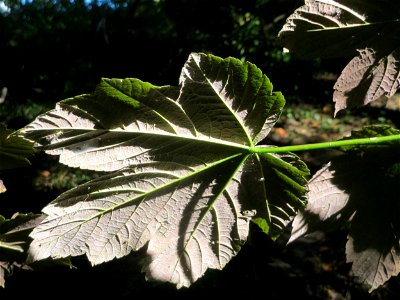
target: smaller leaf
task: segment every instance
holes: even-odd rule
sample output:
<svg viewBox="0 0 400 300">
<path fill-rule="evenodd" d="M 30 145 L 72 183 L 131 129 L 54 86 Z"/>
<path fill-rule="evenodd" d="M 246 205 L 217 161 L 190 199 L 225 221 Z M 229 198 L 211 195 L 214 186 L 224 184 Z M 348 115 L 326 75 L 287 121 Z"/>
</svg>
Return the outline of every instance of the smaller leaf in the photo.
<svg viewBox="0 0 400 300">
<path fill-rule="evenodd" d="M 307 181 L 306 177 L 310 174 L 306 165 L 294 153 L 271 153 L 269 154 L 260 155 L 260 160 L 263 167 L 263 179 L 265 182 L 265 190 L 267 202 L 269 210 L 269 218 L 265 219 L 258 216 L 252 220 L 255 223 L 274 240 L 279 237 L 286 227 L 293 219 L 296 215 L 299 209 L 303 208 L 306 204 L 306 200 L 305 196 L 307 191 L 306 185 Z"/>
<path fill-rule="evenodd" d="M 5 219 L 2 215 L 0 222 L 0 248 L 14 250 L 21 252 L 27 249 L 28 243 L 30 240 L 28 237 L 29 233 L 46 217 L 40 214 L 21 214 L 17 213 L 10 219 Z M 2 258 L 0 255 L 0 261 Z"/>
<path fill-rule="evenodd" d="M 345 225 L 349 228 L 348 242 L 346 246 L 347 261 L 352 263 L 352 273 L 372 291 L 384 283 L 392 276 L 396 276 L 400 271 L 400 204 L 398 196 L 398 184 L 400 180 L 400 141 L 396 140 L 382 145 L 357 145 L 342 147 L 343 155 L 336 158 L 317 172 L 309 182 L 308 205 L 304 211 L 294 219 L 290 242 L 303 235 L 318 230 L 329 231 Z M 361 130 L 352 132 L 351 138 L 372 138 L 382 136 L 398 135 L 400 131 L 386 126 L 367 126 Z"/>
<path fill-rule="evenodd" d="M 354 218 L 351 227 L 346 248 L 346 252 L 347 262 L 352 262 L 352 273 L 363 283 L 368 287 L 370 292 L 382 285 L 393 276 L 397 276 L 400 271 L 400 253 L 399 236 L 400 232 L 399 211 L 399 203 L 394 201 L 397 194 L 392 194 L 389 199 L 386 199 L 389 193 L 385 193 L 382 198 L 375 198 L 379 195 L 368 188 L 368 193 L 372 193 L 373 197 L 365 199 L 368 201 L 364 206 L 360 205 Z M 400 176 L 397 176 L 398 181 Z"/>
<path fill-rule="evenodd" d="M 354 211 L 350 209 L 346 209 L 346 205 L 348 205 L 349 194 L 333 182 L 334 179 L 337 180 L 338 173 L 334 170 L 338 167 L 332 168 L 332 164 L 328 163 L 313 176 L 308 185 L 309 191 L 307 196 L 308 202 L 306 209 L 299 213 L 294 219 L 292 226 L 292 232 L 288 244 L 303 236 L 319 230 L 332 230 L 339 227 L 347 222 L 350 216 Z M 339 174 L 347 179 L 352 176 L 347 174 Z"/>
<path fill-rule="evenodd" d="M 306 59 L 312 59 L 316 57 L 329 58 L 343 56 L 356 55 L 356 49 L 362 49 L 368 46 L 372 47 L 385 45 L 388 50 L 398 43 L 395 38 L 391 38 L 394 32 L 398 32 L 398 25 L 397 14 L 400 10 L 395 4 L 393 8 L 390 0 L 382 0 L 378 2 L 373 0 L 359 0 L 355 1 L 335 0 L 326 1 L 324 0 L 307 0 L 305 4 L 294 11 L 288 18 L 285 24 L 278 35 L 285 49 L 299 58 Z"/>
<path fill-rule="evenodd" d="M 11 219 L 7 219 L 0 215 L 0 287 L 5 287 L 5 276 L 12 273 L 12 272 L 15 267 L 22 268 L 27 268 L 24 262 L 26 258 L 26 252 L 30 240 L 29 235 L 33 228 L 37 225 L 44 219 L 44 215 L 32 214 L 20 214 L 16 213 Z"/>
<path fill-rule="evenodd" d="M 334 86 L 334 90 L 333 100 L 335 103 L 335 114 L 342 109 L 365 105 L 383 96 L 388 97 L 393 96 L 400 86 L 400 47 L 386 55 L 380 51 L 369 48 L 366 48 L 359 51 L 359 55 L 352 59 L 348 65 L 343 70 L 340 76 Z"/>
<path fill-rule="evenodd" d="M 12 130 L 7 129 L 2 125 L 0 123 L 0 170 L 7 169 L 15 168 L 25 166 L 31 164 L 27 158 L 33 155 L 35 151 L 33 147 L 33 143 L 24 138 L 19 135 L 19 133 Z"/>
<path fill-rule="evenodd" d="M 343 56 L 355 56 L 358 50 L 358 56 L 354 57 L 342 72 L 334 87 L 335 114 L 342 109 L 365 105 L 383 96 L 390 97 L 397 91 L 400 85 L 400 75 L 399 24 L 398 16 L 400 12 L 400 7 L 396 1 L 386 0 L 377 1 L 371 0 L 358 1 L 336 0 L 308 0 L 289 17 L 278 36 L 286 50 L 303 59 L 312 59 L 317 57 L 328 58 Z"/>
</svg>

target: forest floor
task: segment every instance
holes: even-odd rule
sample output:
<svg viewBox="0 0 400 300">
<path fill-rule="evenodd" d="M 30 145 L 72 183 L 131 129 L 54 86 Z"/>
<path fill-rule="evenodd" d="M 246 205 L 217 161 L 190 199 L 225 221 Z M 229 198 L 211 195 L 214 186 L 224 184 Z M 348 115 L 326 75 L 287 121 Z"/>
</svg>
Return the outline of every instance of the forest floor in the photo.
<svg viewBox="0 0 400 300">
<path fill-rule="evenodd" d="M 341 230 L 328 234 L 321 234 L 313 238 L 301 238 L 288 245 L 289 228 L 277 241 L 273 242 L 256 227 L 252 225 L 250 237 L 237 256 L 221 271 L 210 270 L 189 289 L 184 288 L 177 290 L 171 284 L 147 282 L 140 270 L 140 256 L 137 252 L 124 258 L 91 268 L 84 258 L 72 259 L 76 269 L 63 266 L 45 267 L 34 272 L 16 269 L 13 275 L 6 280 L 6 289 L 0 289 L 0 298 L 20 296 L 28 296 L 37 299 L 55 298 L 63 296 L 78 299 L 86 298 L 90 299 L 110 297 L 117 299 L 134 299 L 140 297 L 160 297 L 176 299 L 186 299 L 215 296 L 232 297 L 261 297 L 265 299 L 305 299 L 346 300 L 371 299 L 378 300 L 399 299 L 400 291 L 400 278 L 392 278 L 382 287 L 370 294 L 351 276 L 350 265 L 346 263 L 345 256 L 346 232 Z M 329 104 L 320 106 L 296 103 L 288 105 L 269 137 L 269 141 L 279 145 L 313 143 L 340 139 L 365 125 L 378 124 L 387 124 L 399 128 L 400 111 L 377 108 L 364 108 L 354 113 L 343 113 L 333 119 L 333 106 Z M 90 173 L 72 173 L 61 167 L 55 161 L 51 161 L 26 174 L 26 178 L 33 176 L 32 187 L 35 191 L 29 204 L 25 199 L 23 207 L 31 209 L 44 205 L 60 192 L 90 178 Z M 299 154 L 314 172 L 336 154 L 335 150 L 307 152 Z M 41 198 L 37 203 L 31 204 L 36 198 Z"/>
</svg>

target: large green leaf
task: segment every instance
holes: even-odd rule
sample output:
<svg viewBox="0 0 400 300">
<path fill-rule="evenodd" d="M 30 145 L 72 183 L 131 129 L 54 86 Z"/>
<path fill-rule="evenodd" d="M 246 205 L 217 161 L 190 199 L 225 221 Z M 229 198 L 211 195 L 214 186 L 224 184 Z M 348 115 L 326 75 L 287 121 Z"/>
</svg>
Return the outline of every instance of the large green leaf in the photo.
<svg viewBox="0 0 400 300">
<path fill-rule="evenodd" d="M 399 47 L 400 43 L 399 37 L 400 31 L 400 6 L 398 1 L 386 0 L 377 1 L 373 0 L 309 0 L 289 17 L 279 34 L 282 43 L 286 50 L 301 58 L 308 59 L 318 57 L 327 58 L 341 56 L 355 56 L 342 72 L 334 87 L 335 92 L 333 98 L 336 103 L 335 111 L 367 104 L 383 96 L 390 97 L 397 91 L 400 85 Z"/>
<path fill-rule="evenodd" d="M 33 140 L 48 153 L 60 156 L 60 161 L 70 166 L 112 172 L 64 193 L 42 210 L 49 216 L 32 232 L 33 242 L 30 248 L 31 260 L 39 260 L 48 257 L 58 258 L 86 254 L 93 265 L 126 255 L 145 246 L 147 255 L 143 268 L 148 279 L 174 282 L 178 286 L 188 286 L 202 275 L 208 268 L 221 269 L 237 253 L 247 237 L 251 217 L 271 238 L 276 238 L 304 203 L 307 168 L 294 154 L 257 154 L 257 144 L 265 138 L 280 115 L 284 102 L 283 96 L 278 92 L 273 92 L 271 83 L 255 65 L 232 58 L 223 59 L 210 55 L 192 53 L 183 68 L 178 87 L 165 86 L 159 87 L 134 79 L 103 79 L 94 93 L 77 97 L 60 102 L 55 109 L 39 117 L 24 129 L 26 137 Z"/>
<path fill-rule="evenodd" d="M 305 210 L 295 217 L 290 242 L 303 235 L 319 230 L 333 230 L 339 227 L 350 228 L 346 248 L 347 261 L 352 263 L 352 271 L 371 291 L 383 284 L 392 276 L 398 275 L 400 271 L 400 204 L 398 190 L 398 185 L 400 181 L 400 143 L 397 141 L 386 144 L 370 146 L 364 145 L 342 147 L 346 154 L 336 158 L 314 175 L 309 184 L 308 204 Z M 386 126 L 370 126 L 358 131 L 353 132 L 351 138 L 359 138 L 398 135 L 400 131 Z"/>
</svg>

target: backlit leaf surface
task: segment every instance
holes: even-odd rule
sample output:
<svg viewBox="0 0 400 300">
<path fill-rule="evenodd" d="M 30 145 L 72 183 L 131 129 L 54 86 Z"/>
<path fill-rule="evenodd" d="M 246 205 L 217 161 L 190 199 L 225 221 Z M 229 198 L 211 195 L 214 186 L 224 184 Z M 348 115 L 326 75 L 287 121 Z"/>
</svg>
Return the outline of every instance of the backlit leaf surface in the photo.
<svg viewBox="0 0 400 300">
<path fill-rule="evenodd" d="M 164 86 L 160 87 L 135 79 L 103 79 L 93 94 L 83 95 L 60 102 L 55 109 L 41 116 L 24 128 L 26 137 L 32 140 L 49 154 L 59 155 L 62 163 L 74 167 L 111 172 L 61 195 L 43 210 L 47 217 L 32 233 L 33 241 L 30 250 L 30 260 L 39 260 L 49 257 L 58 258 L 85 254 L 93 265 L 124 256 L 133 251 L 146 247 L 146 257 L 143 268 L 148 279 L 172 282 L 179 287 L 188 286 L 202 276 L 208 268 L 222 269 L 239 250 L 247 237 L 251 219 L 273 238 L 277 237 L 304 203 L 307 168 L 293 153 L 257 153 L 258 145 L 267 135 L 279 117 L 285 98 L 278 92 L 273 92 L 269 79 L 254 65 L 231 58 L 224 59 L 211 55 L 192 53 L 183 68 L 178 87 Z"/>
</svg>

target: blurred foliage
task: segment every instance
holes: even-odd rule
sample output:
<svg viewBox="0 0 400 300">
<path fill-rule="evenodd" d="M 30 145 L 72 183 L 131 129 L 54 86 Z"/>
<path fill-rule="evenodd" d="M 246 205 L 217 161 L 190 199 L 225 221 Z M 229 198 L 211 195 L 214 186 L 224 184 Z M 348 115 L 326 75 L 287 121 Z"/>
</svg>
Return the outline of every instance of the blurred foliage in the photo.
<svg viewBox="0 0 400 300">
<path fill-rule="evenodd" d="M 1 64 L 0 87 L 8 87 L 7 101 L 22 103 L 29 101 L 36 103 L 54 103 L 68 97 L 92 90 L 101 77 L 117 78 L 134 77 L 158 84 L 165 83 L 175 85 L 182 64 L 191 52 L 208 52 L 222 57 L 231 56 L 257 63 L 275 84 L 276 90 L 284 90 L 285 95 L 300 96 L 302 93 L 308 97 L 320 98 L 318 94 L 310 96 L 310 88 L 316 78 L 314 73 L 318 73 L 325 67 L 317 62 L 293 61 L 289 55 L 283 55 L 276 37 L 286 18 L 302 2 L 297 0 L 153 0 L 135 0 L 93 1 L 89 3 L 83 0 L 41 0 L 29 1 L 5 0 L 4 3 L 11 9 L 0 13 L 0 52 L 2 56 Z M 332 89 L 331 82 L 322 86 L 322 96 Z"/>
<path fill-rule="evenodd" d="M 14 129 L 20 129 L 29 120 L 33 120 L 37 116 L 47 111 L 51 108 L 50 104 L 38 103 L 28 99 L 26 102 L 20 103 L 13 101 L 7 101 L 0 105 L 0 122 L 7 124 L 9 128 Z"/>
<path fill-rule="evenodd" d="M 78 169 L 71 171 L 69 167 L 58 163 L 55 160 L 53 164 L 48 164 L 46 168 L 44 168 L 37 170 L 37 174 L 32 181 L 32 185 L 36 190 L 44 192 L 48 192 L 54 190 L 61 192 L 63 192 L 73 188 L 89 180 L 99 176 L 99 174 L 89 171 Z"/>
</svg>

